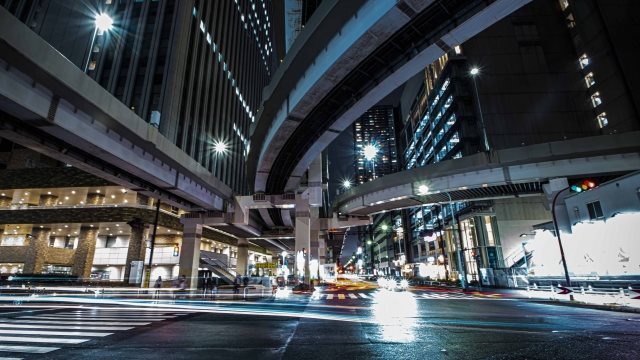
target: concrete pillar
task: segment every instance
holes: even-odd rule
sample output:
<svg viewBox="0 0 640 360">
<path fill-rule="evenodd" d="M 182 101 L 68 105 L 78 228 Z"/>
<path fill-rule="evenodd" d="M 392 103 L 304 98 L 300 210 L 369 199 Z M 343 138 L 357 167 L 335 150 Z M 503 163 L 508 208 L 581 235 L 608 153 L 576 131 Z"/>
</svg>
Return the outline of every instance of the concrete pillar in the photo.
<svg viewBox="0 0 640 360">
<path fill-rule="evenodd" d="M 299 252 L 306 251 L 307 255 L 304 261 L 304 282 L 309 284 L 309 277 L 310 273 L 309 268 L 310 240 L 311 233 L 310 232 L 310 212 L 308 199 L 296 194 L 296 206 L 295 229 L 295 255 L 294 253 L 295 265 L 294 272 L 298 278 L 298 268 Z"/>
<path fill-rule="evenodd" d="M 318 240 L 318 257 L 319 265 L 321 265 L 326 264 L 326 260 L 327 250 L 326 245 L 325 234 L 323 231 L 319 233 Z"/>
<path fill-rule="evenodd" d="M 54 195 L 46 194 L 41 194 L 39 198 L 39 206 L 44 206 L 51 207 L 56 205 L 58 201 L 58 196 Z"/>
<path fill-rule="evenodd" d="M 148 225 L 138 218 L 137 217 L 127 223 L 131 228 L 131 233 L 128 246 L 127 257 L 125 265 L 124 278 L 124 283 L 130 283 L 131 261 L 144 261 L 146 248 L 145 240 L 148 236 Z"/>
<path fill-rule="evenodd" d="M 249 244 L 248 240 L 243 238 L 239 238 L 237 242 L 237 254 L 236 271 L 238 275 L 247 275 L 248 267 L 248 248 Z"/>
<path fill-rule="evenodd" d="M 98 227 L 94 228 L 86 226 L 82 226 L 79 233 L 78 245 L 75 251 L 73 262 L 73 268 L 72 272 L 74 276 L 78 276 L 84 280 L 88 280 L 90 276 L 96 247 L 96 242 L 98 234 Z"/>
<path fill-rule="evenodd" d="M 85 201 L 86 205 L 100 205 L 104 204 L 105 195 L 101 193 L 88 193 Z"/>
<path fill-rule="evenodd" d="M 186 276 L 188 288 L 197 288 L 198 272 L 200 257 L 200 248 L 202 233 L 202 225 L 187 221 L 184 224 L 182 244 L 180 251 L 180 260 L 179 258 L 180 271 L 179 276 Z"/>
<path fill-rule="evenodd" d="M 51 232 L 51 228 L 34 228 L 32 232 L 26 258 L 24 264 L 23 272 L 26 274 L 37 274 L 41 273 L 46 261 L 46 257 L 49 247 L 49 240 Z"/>
</svg>

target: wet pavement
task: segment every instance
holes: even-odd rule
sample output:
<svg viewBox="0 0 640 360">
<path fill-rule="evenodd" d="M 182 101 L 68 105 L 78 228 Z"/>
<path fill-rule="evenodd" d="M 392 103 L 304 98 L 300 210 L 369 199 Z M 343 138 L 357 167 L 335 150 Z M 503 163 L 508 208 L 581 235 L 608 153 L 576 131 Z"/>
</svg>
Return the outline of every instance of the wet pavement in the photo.
<svg viewBox="0 0 640 360">
<path fill-rule="evenodd" d="M 427 359 L 640 359 L 640 315 L 538 303 L 517 299 L 496 299 L 426 291 L 396 292 L 382 290 L 330 291 L 317 297 L 292 295 L 277 299 L 247 302 L 214 302 L 203 304 L 184 302 L 176 304 L 139 304 L 132 306 L 51 303 L 35 312 L 26 307 L 2 308 L 0 315 L 0 358 L 77 359 L 155 359 L 160 357 L 167 359 Z M 14 346 L 56 348 L 44 354 L 5 350 L 25 350 Z M 60 328 L 67 328 L 67 334 L 55 334 Z"/>
</svg>

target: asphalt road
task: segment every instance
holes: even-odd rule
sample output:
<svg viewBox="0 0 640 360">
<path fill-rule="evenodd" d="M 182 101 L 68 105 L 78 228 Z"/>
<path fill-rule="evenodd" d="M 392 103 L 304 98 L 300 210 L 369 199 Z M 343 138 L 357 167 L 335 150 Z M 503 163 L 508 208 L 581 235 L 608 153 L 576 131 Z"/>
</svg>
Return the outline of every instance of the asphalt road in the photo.
<svg viewBox="0 0 640 360">
<path fill-rule="evenodd" d="M 425 291 L 395 292 L 374 290 L 326 293 L 315 297 L 293 295 L 273 300 L 241 302 L 159 304 L 150 306 L 146 301 L 131 305 L 48 303 L 0 307 L 0 358 L 51 359 L 371 359 L 640 359 L 640 315 L 597 310 L 512 299 L 495 299 Z"/>
</svg>

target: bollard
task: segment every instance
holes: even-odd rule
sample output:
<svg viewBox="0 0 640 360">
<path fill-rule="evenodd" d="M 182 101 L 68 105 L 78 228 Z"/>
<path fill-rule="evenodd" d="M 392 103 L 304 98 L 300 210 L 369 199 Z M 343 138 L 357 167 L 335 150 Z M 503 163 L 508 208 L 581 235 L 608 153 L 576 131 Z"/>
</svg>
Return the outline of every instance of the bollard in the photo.
<svg viewBox="0 0 640 360">
<path fill-rule="evenodd" d="M 538 289 L 537 283 L 534 283 L 534 289 L 538 290 L 536 289 Z"/>
<path fill-rule="evenodd" d="M 582 296 L 583 295 L 585 295 L 585 291 L 584 286 L 581 286 L 580 288 Z"/>
<path fill-rule="evenodd" d="M 593 289 L 591 285 L 588 285 L 588 291 L 591 292 L 593 291 Z"/>
</svg>

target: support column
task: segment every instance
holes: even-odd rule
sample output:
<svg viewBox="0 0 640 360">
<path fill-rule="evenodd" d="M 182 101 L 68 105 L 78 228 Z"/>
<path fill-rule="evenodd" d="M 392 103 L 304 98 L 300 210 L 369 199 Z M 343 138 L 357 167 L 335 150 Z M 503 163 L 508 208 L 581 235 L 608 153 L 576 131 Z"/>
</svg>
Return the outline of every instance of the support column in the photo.
<svg viewBox="0 0 640 360">
<path fill-rule="evenodd" d="M 248 249 L 249 243 L 247 239 L 242 238 L 238 238 L 237 245 L 237 256 L 236 269 L 236 273 L 243 276 L 247 274 L 248 266 Z"/>
<path fill-rule="evenodd" d="M 130 279 L 131 263 L 133 261 L 144 261 L 146 248 L 145 239 L 147 238 L 148 226 L 139 218 L 135 218 L 127 223 L 131 228 L 131 235 L 130 235 L 124 274 L 124 283 L 130 283 L 135 279 Z"/>
<path fill-rule="evenodd" d="M 41 273 L 46 260 L 46 256 L 49 248 L 49 240 L 51 232 L 51 228 L 34 228 L 32 232 L 26 258 L 24 264 L 23 272 L 26 274 L 37 274 Z"/>
<path fill-rule="evenodd" d="M 326 264 L 327 248 L 326 249 L 325 231 L 321 231 L 319 234 L 318 239 L 318 255 L 319 265 L 321 265 Z"/>
<path fill-rule="evenodd" d="M 78 244 L 74 254 L 72 274 L 80 278 L 85 281 L 89 279 L 95 253 L 97 236 L 98 236 L 98 228 L 93 228 L 86 226 L 81 226 L 79 234 Z"/>
<path fill-rule="evenodd" d="M 180 268 L 179 277 L 186 276 L 188 288 L 196 288 L 197 286 L 199 262 L 200 262 L 200 247 L 202 235 L 202 224 L 197 224 L 193 222 L 186 221 L 184 224 L 182 244 L 179 261 Z"/>
<path fill-rule="evenodd" d="M 309 268 L 310 240 L 310 215 L 308 199 L 300 195 L 296 195 L 296 206 L 295 229 L 295 252 L 294 256 L 295 260 L 295 270 L 296 278 L 300 278 L 299 267 L 303 269 L 302 273 L 304 276 L 304 282 L 309 284 L 309 277 L 310 273 Z M 299 253 L 306 251 L 307 256 L 303 258 Z M 299 259 L 304 259 L 304 265 L 299 264 Z"/>
</svg>

